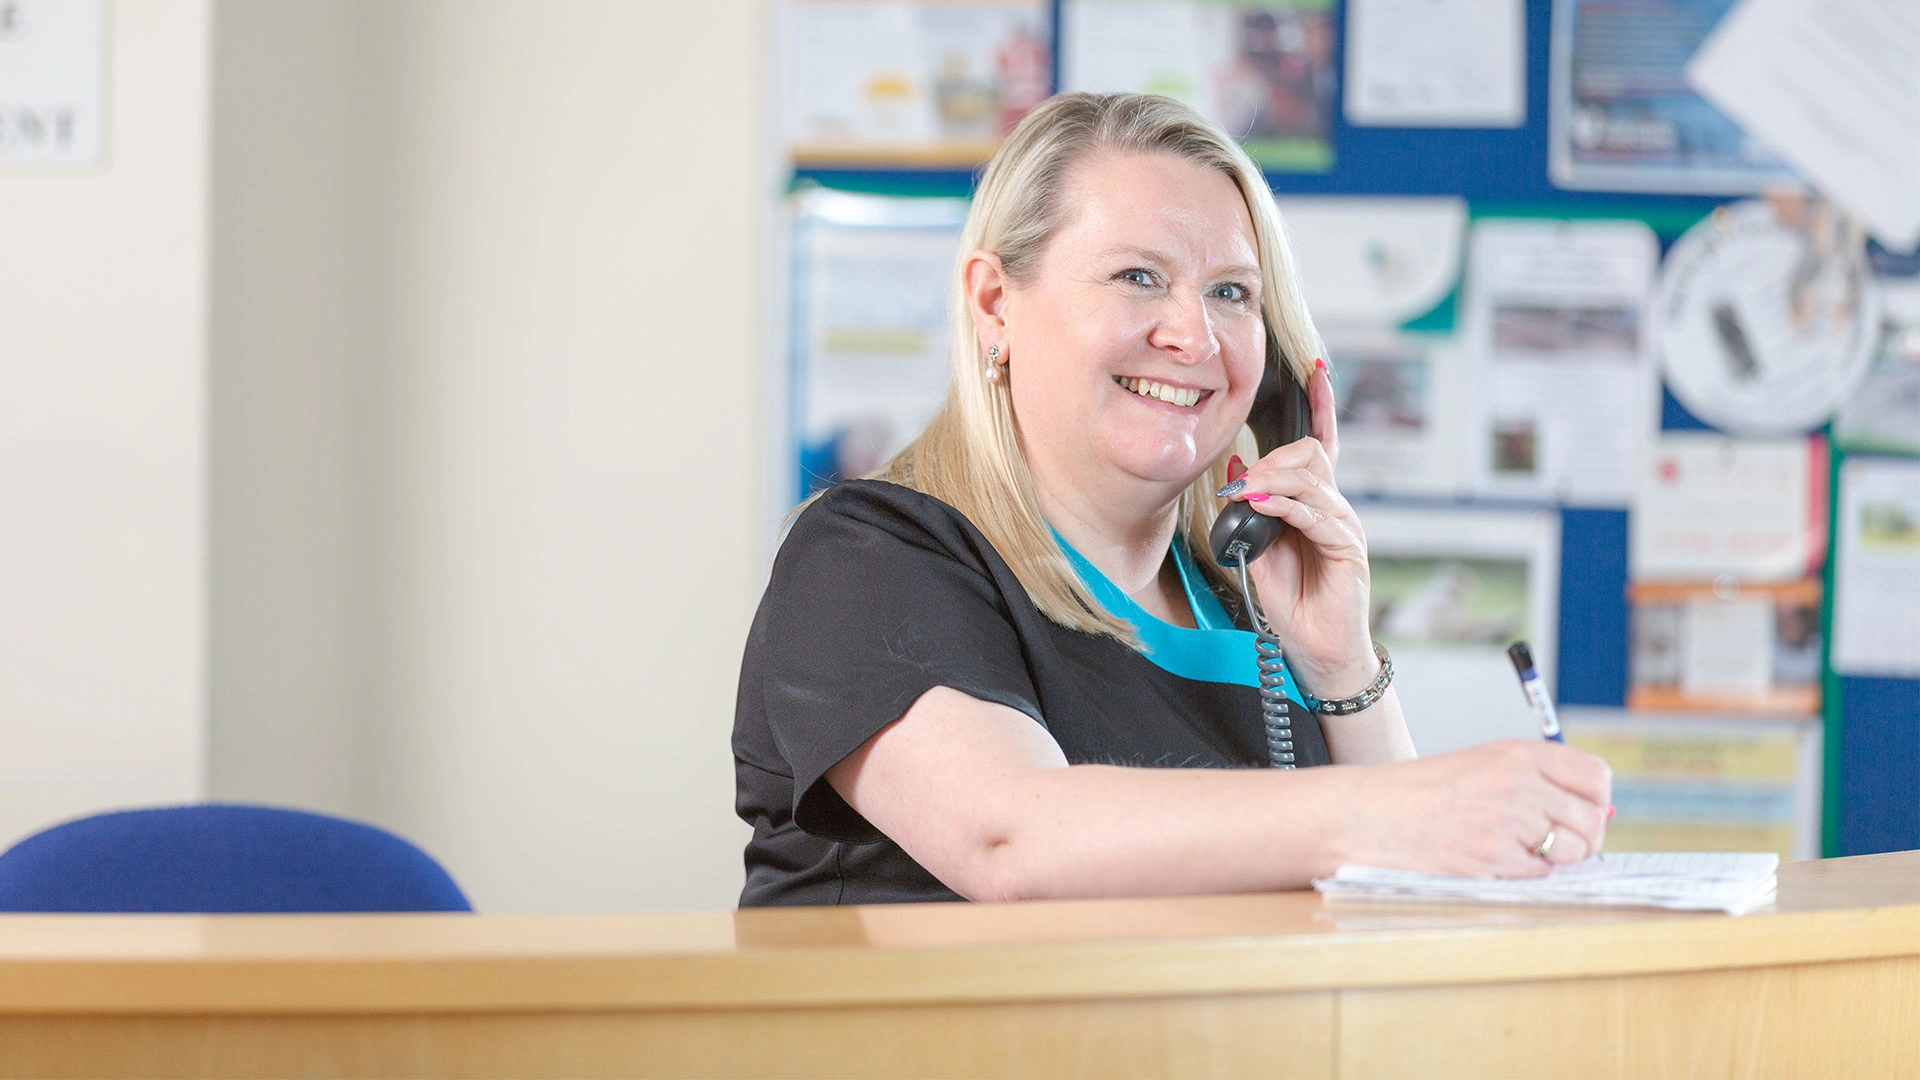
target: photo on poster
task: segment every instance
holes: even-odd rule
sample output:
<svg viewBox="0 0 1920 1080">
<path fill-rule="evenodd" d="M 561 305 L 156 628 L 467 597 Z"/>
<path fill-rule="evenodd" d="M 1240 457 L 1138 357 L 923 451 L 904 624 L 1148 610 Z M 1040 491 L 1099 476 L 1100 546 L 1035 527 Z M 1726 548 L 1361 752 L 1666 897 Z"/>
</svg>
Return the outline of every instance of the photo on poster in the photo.
<svg viewBox="0 0 1920 1080">
<path fill-rule="evenodd" d="M 1489 432 L 1491 461 L 1491 473 L 1496 480 L 1532 484 L 1538 482 L 1541 472 L 1538 448 L 1538 429 L 1534 420 L 1526 418 L 1495 419 Z"/>
<path fill-rule="evenodd" d="M 1380 640 L 1413 647 L 1505 648 L 1512 641 L 1531 638 L 1528 607 L 1528 562 L 1523 556 L 1503 559 L 1459 556 L 1402 556 L 1383 554 L 1370 558 L 1372 577 L 1371 624 Z"/>
<path fill-rule="evenodd" d="M 1362 356 L 1347 358 L 1343 378 L 1345 394 L 1337 409 L 1343 431 L 1417 435 L 1431 426 L 1431 377 L 1428 363 L 1419 356 Z"/>
<path fill-rule="evenodd" d="M 1737 195 L 1798 183 L 1794 172 L 1777 156 L 1690 88 L 1685 76 L 1686 63 L 1736 0 L 1652 0 L 1631 4 L 1589 0 L 1554 0 L 1551 24 L 1549 134 L 1551 179 L 1556 186 L 1569 189 Z"/>
<path fill-rule="evenodd" d="M 1062 0 L 1060 33 L 1061 89 L 1097 92 L 1138 92 L 1162 94 L 1188 103 L 1239 140 L 1256 163 L 1271 171 L 1323 172 L 1332 167 L 1332 112 L 1336 89 L 1334 9 L 1330 0 Z"/>
<path fill-rule="evenodd" d="M 1050 93 L 1052 55 L 1051 22 L 1045 0 L 984 0 L 974 3 L 922 2 L 918 0 L 785 0 L 779 6 L 778 64 L 783 142 L 796 163 L 817 165 L 888 164 L 971 166 L 985 161 L 1008 129 Z"/>
<path fill-rule="evenodd" d="M 1563 306 L 1517 301 L 1499 302 L 1494 309 L 1493 345 L 1502 354 L 1513 358 L 1542 360 L 1608 358 L 1628 364 L 1635 360 L 1640 347 L 1640 309 L 1637 304 L 1621 303 L 1605 306 Z"/>
<path fill-rule="evenodd" d="M 1339 482 L 1350 496 L 1389 495 L 1445 495 L 1458 493 L 1464 486 L 1464 458 L 1459 441 L 1460 356 L 1450 337 L 1328 328 L 1325 333 L 1341 439 Z"/>
<path fill-rule="evenodd" d="M 1544 679 L 1552 686 L 1558 668 L 1557 643 L 1559 552 L 1559 514 L 1549 510 L 1468 510 L 1363 502 L 1355 506 L 1368 535 L 1372 588 L 1372 634 L 1392 653 L 1410 732 L 1421 754 L 1433 754 L 1509 737 L 1539 737 L 1538 724 L 1519 686 L 1505 649 L 1516 640 L 1528 640 Z"/>
</svg>

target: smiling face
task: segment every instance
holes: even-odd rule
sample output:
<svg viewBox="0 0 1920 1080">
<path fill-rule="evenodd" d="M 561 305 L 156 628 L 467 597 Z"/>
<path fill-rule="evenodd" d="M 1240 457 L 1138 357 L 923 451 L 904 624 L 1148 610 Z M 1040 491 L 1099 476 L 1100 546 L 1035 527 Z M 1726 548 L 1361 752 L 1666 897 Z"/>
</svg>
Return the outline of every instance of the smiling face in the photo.
<svg viewBox="0 0 1920 1080">
<path fill-rule="evenodd" d="M 1258 249 L 1246 203 L 1230 177 L 1167 154 L 1106 155 L 1086 161 L 1072 174 L 1065 195 L 1071 219 L 1053 234 L 1029 279 L 1009 287 L 1003 308 L 1012 400 L 1024 450 L 1037 477 L 1052 476 L 1094 492 L 1127 478 L 1163 485 L 1175 496 L 1224 452 L 1248 415 L 1266 358 Z"/>
</svg>

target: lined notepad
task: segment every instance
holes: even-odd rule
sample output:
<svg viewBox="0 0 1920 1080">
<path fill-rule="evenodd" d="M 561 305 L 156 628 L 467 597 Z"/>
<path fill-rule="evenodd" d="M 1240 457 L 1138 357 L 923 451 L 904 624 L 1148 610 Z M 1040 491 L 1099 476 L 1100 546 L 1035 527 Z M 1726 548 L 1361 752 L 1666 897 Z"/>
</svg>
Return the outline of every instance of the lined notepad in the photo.
<svg viewBox="0 0 1920 1080">
<path fill-rule="evenodd" d="M 1770 853 L 1628 852 L 1602 854 L 1578 863 L 1558 866 L 1547 876 L 1535 878 L 1479 878 L 1343 865 L 1332 876 L 1315 880 L 1314 888 L 1331 898 L 1397 899 L 1432 899 L 1458 902 L 1557 905 L 1636 906 L 1742 914 L 1768 901 L 1774 894 L 1778 856 Z"/>
</svg>

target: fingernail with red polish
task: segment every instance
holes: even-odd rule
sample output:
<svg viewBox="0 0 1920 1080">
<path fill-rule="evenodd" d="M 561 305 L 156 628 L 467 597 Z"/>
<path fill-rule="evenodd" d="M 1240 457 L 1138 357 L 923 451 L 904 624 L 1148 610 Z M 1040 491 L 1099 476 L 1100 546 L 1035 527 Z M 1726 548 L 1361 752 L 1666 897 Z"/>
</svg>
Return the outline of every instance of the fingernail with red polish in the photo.
<svg viewBox="0 0 1920 1080">
<path fill-rule="evenodd" d="M 1230 457 L 1227 467 L 1227 477 L 1229 481 L 1237 479 L 1248 470 L 1238 454 Z"/>
<path fill-rule="evenodd" d="M 1256 493 L 1250 493 L 1245 496 L 1245 501 L 1250 502 L 1263 502 L 1268 500 L 1269 495 L 1262 493 L 1254 492 Z"/>
<path fill-rule="evenodd" d="M 1323 358 L 1316 358 L 1316 369 L 1323 372 L 1326 370 L 1326 365 Z"/>
<path fill-rule="evenodd" d="M 1607 819 L 1610 820 L 1615 816 L 1616 810 L 1614 804 L 1609 804 L 1607 811 Z"/>
</svg>

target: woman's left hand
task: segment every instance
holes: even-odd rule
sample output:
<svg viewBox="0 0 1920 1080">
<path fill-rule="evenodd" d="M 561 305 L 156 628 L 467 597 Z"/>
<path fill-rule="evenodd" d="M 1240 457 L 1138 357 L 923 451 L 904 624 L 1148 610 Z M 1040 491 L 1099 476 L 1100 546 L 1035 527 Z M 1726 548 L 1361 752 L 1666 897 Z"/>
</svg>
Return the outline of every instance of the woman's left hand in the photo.
<svg viewBox="0 0 1920 1080">
<path fill-rule="evenodd" d="M 1237 477 L 1248 482 L 1236 499 L 1246 500 L 1258 512 L 1288 524 L 1271 548 L 1248 567 L 1263 609 L 1302 688 L 1324 700 L 1355 695 L 1367 687 L 1379 670 L 1369 630 L 1370 576 L 1364 532 L 1354 510 L 1336 486 L 1334 469 L 1339 455 L 1335 402 L 1327 369 L 1320 363 L 1307 384 L 1314 435 L 1273 450 Z"/>
</svg>

